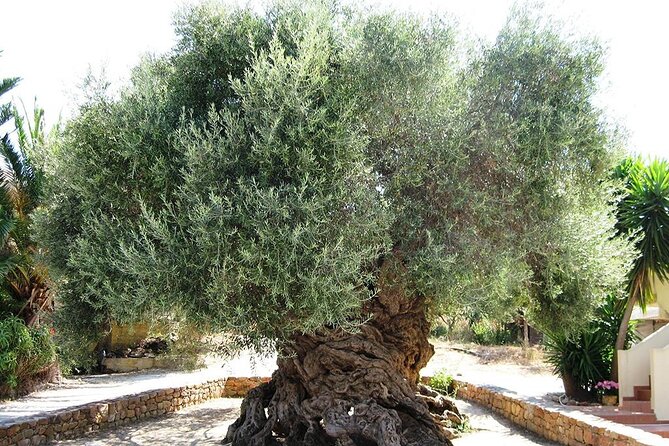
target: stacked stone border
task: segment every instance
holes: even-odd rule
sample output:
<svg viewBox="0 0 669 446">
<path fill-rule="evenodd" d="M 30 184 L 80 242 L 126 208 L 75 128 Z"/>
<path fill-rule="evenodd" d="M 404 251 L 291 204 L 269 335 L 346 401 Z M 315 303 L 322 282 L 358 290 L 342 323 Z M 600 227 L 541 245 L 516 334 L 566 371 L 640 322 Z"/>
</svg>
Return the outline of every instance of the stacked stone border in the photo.
<svg viewBox="0 0 669 446">
<path fill-rule="evenodd" d="M 92 432 L 127 424 L 140 420 L 163 415 L 215 398 L 226 397 L 242 397 L 251 389 L 264 382 L 268 382 L 270 378 L 260 377 L 238 378 L 231 377 L 226 379 L 218 379 L 197 384 L 165 389 L 153 390 L 92 403 L 14 421 L 10 424 L 0 424 L 0 446 L 18 445 L 22 446 L 47 444 L 52 441 L 76 437 Z"/>
<path fill-rule="evenodd" d="M 669 446 L 669 440 L 641 430 L 599 418 L 568 407 L 550 403 L 537 398 L 523 397 L 503 389 L 475 385 L 462 381 L 454 380 L 458 398 L 471 401 L 487 407 L 518 425 L 554 442 L 569 446 Z"/>
</svg>

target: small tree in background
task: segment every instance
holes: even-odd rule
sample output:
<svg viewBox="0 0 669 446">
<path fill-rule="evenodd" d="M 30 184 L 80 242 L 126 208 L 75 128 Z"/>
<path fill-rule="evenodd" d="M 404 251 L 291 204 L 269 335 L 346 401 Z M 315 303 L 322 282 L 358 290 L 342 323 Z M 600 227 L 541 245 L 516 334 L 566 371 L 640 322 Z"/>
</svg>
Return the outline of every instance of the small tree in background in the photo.
<svg viewBox="0 0 669 446">
<path fill-rule="evenodd" d="M 564 40 L 553 27 L 516 11 L 494 44 L 469 60 L 463 60 L 454 29 L 441 19 L 422 20 L 388 13 L 366 14 L 315 1 L 302 4 L 280 2 L 261 16 L 251 11 L 201 6 L 190 9 L 176 22 L 181 41 L 169 55 L 146 59 L 133 73 L 131 85 L 116 99 L 97 95 L 84 105 L 54 149 L 55 179 L 41 229 L 58 281 L 59 310 L 71 331 L 96 330 L 111 316 L 121 321 L 148 319 L 195 321 L 203 331 L 226 331 L 229 347 L 279 352 L 278 368 L 270 383 L 251 391 L 227 437 L 234 445 L 269 444 L 320 445 L 346 444 L 449 445 L 436 414 L 417 392 L 419 374 L 434 352 L 427 339 L 431 317 L 452 306 L 469 306 L 492 312 L 525 295 L 534 319 L 547 326 L 580 324 L 609 289 L 618 287 L 625 267 L 625 242 L 613 239 L 613 219 L 608 209 L 607 173 L 615 158 L 601 115 L 590 103 L 601 68 L 599 46 L 592 42 Z"/>
</svg>

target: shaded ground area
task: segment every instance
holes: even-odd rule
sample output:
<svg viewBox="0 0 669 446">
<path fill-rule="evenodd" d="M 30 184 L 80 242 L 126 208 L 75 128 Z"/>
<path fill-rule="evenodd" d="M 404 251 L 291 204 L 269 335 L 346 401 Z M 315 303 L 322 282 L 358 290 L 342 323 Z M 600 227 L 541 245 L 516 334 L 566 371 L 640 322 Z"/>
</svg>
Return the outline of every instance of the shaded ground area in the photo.
<svg viewBox="0 0 669 446">
<path fill-rule="evenodd" d="M 59 442 L 54 444 L 75 446 L 132 445 L 138 446 L 171 444 L 175 446 L 184 445 L 220 445 L 229 425 L 236 419 L 241 399 L 217 399 L 199 405 L 190 407 L 176 413 L 157 419 L 149 420 L 76 439 Z M 557 444 L 542 439 L 515 426 L 503 418 L 478 405 L 460 402 L 461 410 L 470 415 L 472 431 L 454 441 L 454 446 L 477 446 L 491 444 L 498 446 L 552 446 Z"/>
<path fill-rule="evenodd" d="M 75 439 L 53 443 L 60 445 L 88 445 L 92 446 L 117 445 L 219 445 L 225 436 L 228 425 L 232 424 L 239 414 L 240 399 L 232 399 L 222 398 L 209 401 L 199 405 L 189 407 L 178 412 L 159 418 L 144 421 Z"/>
<path fill-rule="evenodd" d="M 0 423 L 97 401 L 150 390 L 186 385 L 229 376 L 270 376 L 276 367 L 276 357 L 259 358 L 248 351 L 231 360 L 215 359 L 209 361 L 207 368 L 193 372 L 154 371 L 78 377 L 64 380 L 59 384 L 15 401 L 0 402 Z M 486 347 L 455 344 L 432 340 L 435 347 L 435 355 L 421 375 L 432 375 L 441 370 L 475 384 L 495 386 L 513 391 L 520 395 L 542 398 L 549 393 L 563 393 L 562 382 L 551 374 L 549 369 L 533 354 L 528 354 L 518 347 Z"/>
<path fill-rule="evenodd" d="M 538 436 L 515 425 L 503 417 L 479 405 L 462 401 L 458 401 L 458 405 L 461 411 L 469 415 L 472 431 L 455 440 L 454 446 L 479 446 L 484 445 L 507 446 L 529 446 L 533 445 L 548 446 L 557 446 L 557 443 L 551 442 Z"/>
</svg>

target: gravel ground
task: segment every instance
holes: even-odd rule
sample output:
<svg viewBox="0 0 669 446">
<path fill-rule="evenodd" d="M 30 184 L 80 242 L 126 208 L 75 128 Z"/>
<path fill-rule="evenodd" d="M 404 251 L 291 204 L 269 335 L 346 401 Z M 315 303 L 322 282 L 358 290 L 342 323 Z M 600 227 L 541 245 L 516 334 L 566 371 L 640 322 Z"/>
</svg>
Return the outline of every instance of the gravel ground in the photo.
<svg viewBox="0 0 669 446">
<path fill-rule="evenodd" d="M 76 439 L 58 442 L 57 445 L 81 446 L 128 445 L 144 446 L 169 444 L 173 446 L 220 445 L 229 425 L 236 419 L 241 399 L 215 399 L 199 405 L 190 407 L 176 413 L 160 418 L 120 427 L 112 431 L 105 431 Z M 489 444 L 497 446 L 552 446 L 557 444 L 545 440 L 515 426 L 503 418 L 478 405 L 461 402 L 459 404 L 462 411 L 470 416 L 471 431 L 454 440 L 454 446 L 479 446 Z"/>
</svg>

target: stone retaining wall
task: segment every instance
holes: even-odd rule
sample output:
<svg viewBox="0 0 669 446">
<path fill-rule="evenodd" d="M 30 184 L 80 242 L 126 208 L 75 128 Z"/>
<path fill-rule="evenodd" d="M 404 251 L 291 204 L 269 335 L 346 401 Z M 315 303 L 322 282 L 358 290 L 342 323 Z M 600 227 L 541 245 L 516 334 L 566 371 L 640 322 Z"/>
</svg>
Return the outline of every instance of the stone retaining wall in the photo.
<svg viewBox="0 0 669 446">
<path fill-rule="evenodd" d="M 210 399 L 224 397 L 242 397 L 252 388 L 270 379 L 268 378 L 235 378 L 231 377 L 188 386 L 156 390 L 88 404 L 13 422 L 9 425 L 0 425 L 0 446 L 20 445 L 18 446 L 41 445 L 54 440 L 76 437 L 86 433 L 96 431 L 174 412 L 188 406 L 200 403 Z"/>
<path fill-rule="evenodd" d="M 475 385 L 455 380 L 458 398 L 472 401 L 485 406 L 500 414 L 516 424 L 550 440 L 569 446 L 667 446 L 669 442 L 659 436 L 627 426 L 609 421 L 578 411 L 556 405 L 552 408 L 543 400 L 541 406 L 530 398 L 523 398 L 514 393 L 498 389 Z"/>
</svg>

